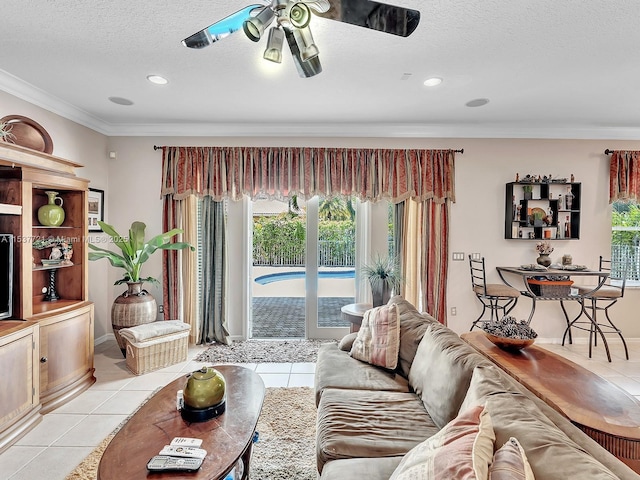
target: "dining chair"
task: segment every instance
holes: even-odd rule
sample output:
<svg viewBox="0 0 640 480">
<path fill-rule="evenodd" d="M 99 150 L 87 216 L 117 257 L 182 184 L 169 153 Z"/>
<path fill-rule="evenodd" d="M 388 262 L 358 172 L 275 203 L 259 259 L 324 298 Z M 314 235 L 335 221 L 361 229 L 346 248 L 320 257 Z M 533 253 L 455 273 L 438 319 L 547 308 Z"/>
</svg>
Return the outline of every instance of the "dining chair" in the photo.
<svg viewBox="0 0 640 480">
<path fill-rule="evenodd" d="M 604 334 L 617 334 L 621 339 L 625 352 L 626 359 L 629 360 L 628 348 L 622 332 L 612 321 L 609 315 L 609 310 L 619 299 L 623 298 L 626 284 L 627 270 L 627 262 L 610 260 L 599 256 L 599 270 L 610 274 L 604 284 L 599 288 L 595 285 L 577 285 L 578 292 L 581 297 L 582 311 L 589 319 L 589 358 L 591 358 L 591 344 L 597 346 L 598 333 L 603 341 L 609 361 L 611 361 L 609 350 Z M 599 323 L 597 312 L 603 312 L 607 323 Z"/>
<path fill-rule="evenodd" d="M 505 316 L 514 308 L 520 295 L 520 291 L 514 288 L 504 284 L 495 284 L 486 282 L 485 258 L 477 259 L 473 259 L 469 254 L 469 259 L 472 287 L 474 293 L 482 305 L 482 311 L 480 315 L 471 325 L 470 331 L 481 322 L 485 323 L 492 321 L 496 321 Z M 488 308 L 490 311 L 490 319 L 483 319 Z M 502 310 L 502 317 L 499 315 Z"/>
</svg>

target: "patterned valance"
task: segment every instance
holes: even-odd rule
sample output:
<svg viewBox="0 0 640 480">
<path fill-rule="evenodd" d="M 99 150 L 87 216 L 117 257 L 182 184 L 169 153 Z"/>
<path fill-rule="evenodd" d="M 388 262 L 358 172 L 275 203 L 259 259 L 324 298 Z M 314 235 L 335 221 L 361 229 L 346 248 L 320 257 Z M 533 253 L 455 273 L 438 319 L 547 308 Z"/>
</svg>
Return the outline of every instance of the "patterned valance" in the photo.
<svg viewBox="0 0 640 480">
<path fill-rule="evenodd" d="M 609 203 L 619 200 L 635 200 L 636 202 L 640 200 L 640 151 L 612 151 L 610 162 L 610 192 Z"/>
<path fill-rule="evenodd" d="M 261 196 L 282 200 L 294 195 L 307 199 L 317 195 L 327 198 L 338 196 L 355 196 L 364 201 L 376 201 L 387 199 L 395 203 L 411 198 L 420 201 L 432 199 L 438 203 L 444 203 L 446 199 L 455 202 L 454 181 L 454 150 L 399 149 L 310 148 L 306 147 L 163 147 L 163 161 L 162 196 L 171 195 L 176 201 L 191 195 L 212 197 L 217 201 L 227 198 L 239 201 L 245 194 L 251 198 Z"/>
</svg>

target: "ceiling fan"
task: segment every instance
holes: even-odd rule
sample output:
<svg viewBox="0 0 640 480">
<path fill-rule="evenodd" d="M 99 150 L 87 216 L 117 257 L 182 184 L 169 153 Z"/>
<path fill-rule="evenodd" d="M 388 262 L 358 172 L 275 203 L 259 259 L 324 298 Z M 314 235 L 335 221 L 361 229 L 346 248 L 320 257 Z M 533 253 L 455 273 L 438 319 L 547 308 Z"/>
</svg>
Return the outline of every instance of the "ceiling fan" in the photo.
<svg viewBox="0 0 640 480">
<path fill-rule="evenodd" d="M 256 42 L 261 39 L 266 28 L 276 21 L 269 31 L 266 49 L 263 56 L 267 60 L 278 63 L 282 62 L 282 48 L 285 37 L 299 74 L 303 79 L 319 74 L 322 70 L 318 54 L 319 50 L 315 43 L 310 29 L 311 13 L 321 17 L 404 37 L 408 36 L 417 28 L 420 18 L 419 11 L 368 0 L 272 0 L 267 4 L 252 4 L 218 21 L 186 38 L 182 42 L 187 48 L 202 49 L 228 36 L 242 28 L 249 39 Z"/>
</svg>

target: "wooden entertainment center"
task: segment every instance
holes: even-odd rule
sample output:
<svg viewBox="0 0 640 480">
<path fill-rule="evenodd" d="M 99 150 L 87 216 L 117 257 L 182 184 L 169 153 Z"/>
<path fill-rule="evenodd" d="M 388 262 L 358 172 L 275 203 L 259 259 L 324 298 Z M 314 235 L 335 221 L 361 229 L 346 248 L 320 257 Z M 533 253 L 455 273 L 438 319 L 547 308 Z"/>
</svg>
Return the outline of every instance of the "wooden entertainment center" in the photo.
<svg viewBox="0 0 640 480">
<path fill-rule="evenodd" d="M 0 142 L 0 233 L 13 234 L 13 271 L 12 314 L 9 319 L 0 320 L 0 369 L 3 373 L 0 388 L 0 453 L 19 439 L 41 420 L 41 416 L 72 399 L 95 382 L 93 360 L 94 350 L 94 318 L 93 303 L 88 300 L 88 254 L 87 250 L 88 180 L 75 176 L 75 169 L 83 165 L 31 149 Z M 38 221 L 38 209 L 49 201 L 46 191 L 56 191 L 62 200 L 65 217 L 60 226 L 45 226 Z M 33 248 L 34 239 L 61 238 L 74 245 L 70 262 L 47 262 L 52 248 Z"/>
</svg>

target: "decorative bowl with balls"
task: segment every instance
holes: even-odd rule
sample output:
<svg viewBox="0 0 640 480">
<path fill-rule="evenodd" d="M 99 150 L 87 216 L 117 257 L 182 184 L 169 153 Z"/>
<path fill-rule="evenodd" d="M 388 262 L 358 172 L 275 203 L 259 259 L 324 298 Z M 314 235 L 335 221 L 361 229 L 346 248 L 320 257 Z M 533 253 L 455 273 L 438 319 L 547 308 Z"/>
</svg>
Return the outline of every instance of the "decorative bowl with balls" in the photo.
<svg viewBox="0 0 640 480">
<path fill-rule="evenodd" d="M 501 320 L 488 322 L 485 322 L 482 328 L 488 339 L 497 346 L 505 350 L 517 351 L 532 345 L 537 337 L 537 333 L 523 320 L 517 321 L 515 317 L 505 316 Z"/>
</svg>

